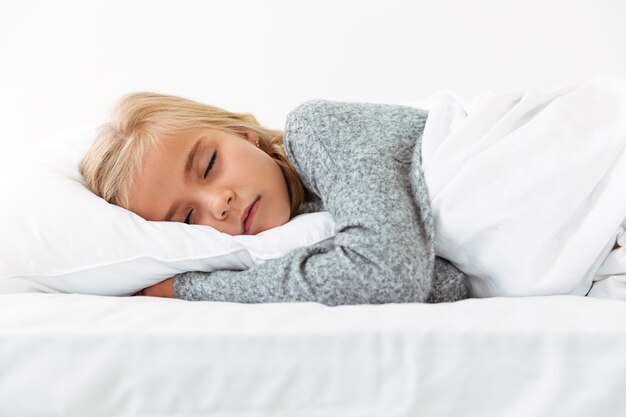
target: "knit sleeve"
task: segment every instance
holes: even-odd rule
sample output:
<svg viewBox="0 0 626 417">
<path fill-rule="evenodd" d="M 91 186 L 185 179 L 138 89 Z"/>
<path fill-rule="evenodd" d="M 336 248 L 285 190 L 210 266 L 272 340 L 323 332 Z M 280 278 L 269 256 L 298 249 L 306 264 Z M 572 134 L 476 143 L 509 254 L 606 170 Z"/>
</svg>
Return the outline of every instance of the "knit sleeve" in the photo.
<svg viewBox="0 0 626 417">
<path fill-rule="evenodd" d="M 174 293 L 177 298 L 251 303 L 266 302 L 310 301 L 329 305 L 426 301 L 431 289 L 434 263 L 434 251 L 432 221 L 422 218 L 430 215 L 430 207 L 418 207 L 420 199 L 414 199 L 414 192 L 427 193 L 423 180 L 416 183 L 424 189 L 417 190 L 408 173 L 411 163 L 415 163 L 415 149 L 421 137 L 427 113 L 418 109 L 394 105 L 346 103 L 317 100 L 303 104 L 289 114 L 285 131 L 285 149 L 307 188 L 319 196 L 325 208 L 335 220 L 337 232 L 332 245 L 315 245 L 296 249 L 284 256 L 243 271 L 189 272 L 177 275 L 174 280 Z"/>
</svg>

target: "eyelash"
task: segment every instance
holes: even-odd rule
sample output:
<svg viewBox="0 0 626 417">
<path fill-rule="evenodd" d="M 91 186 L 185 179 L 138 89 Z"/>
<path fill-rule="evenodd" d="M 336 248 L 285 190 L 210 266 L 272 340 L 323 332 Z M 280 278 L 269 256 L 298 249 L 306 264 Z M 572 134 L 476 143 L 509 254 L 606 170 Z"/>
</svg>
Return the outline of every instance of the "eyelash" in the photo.
<svg viewBox="0 0 626 417">
<path fill-rule="evenodd" d="M 204 175 L 205 180 L 207 176 L 209 172 L 215 163 L 217 155 L 217 152 L 214 152 L 212 157 L 210 161 L 204 174 Z M 190 220 L 191 214 L 194 210 L 190 210 L 190 211 L 185 219 L 184 223 L 189 224 Z"/>
<path fill-rule="evenodd" d="M 208 173 L 213 166 L 216 160 L 217 152 L 214 152 L 214 153 L 211 159 L 206 171 L 205 170 L 204 178 L 206 178 L 208 174 Z"/>
</svg>

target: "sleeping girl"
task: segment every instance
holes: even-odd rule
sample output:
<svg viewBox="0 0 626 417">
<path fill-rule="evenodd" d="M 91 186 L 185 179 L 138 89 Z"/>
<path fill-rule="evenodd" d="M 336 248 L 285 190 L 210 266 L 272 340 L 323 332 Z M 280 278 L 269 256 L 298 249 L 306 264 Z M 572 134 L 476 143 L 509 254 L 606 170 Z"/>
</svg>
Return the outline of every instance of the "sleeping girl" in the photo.
<svg viewBox="0 0 626 417">
<path fill-rule="evenodd" d="M 243 271 L 184 272 L 143 290 L 140 295 L 248 303 L 311 301 L 329 305 L 416 302 L 450 302 L 473 296 L 591 295 L 626 299 L 625 196 L 622 185 L 626 176 L 626 82 L 623 77 L 600 77 L 582 86 L 570 86 L 542 92 L 485 92 L 468 106 L 450 94 L 438 94 L 426 109 L 398 105 L 336 102 L 320 100 L 306 102 L 288 114 L 284 132 L 263 128 L 252 115 L 234 113 L 179 97 L 141 92 L 124 97 L 79 166 L 87 187 L 96 194 L 149 220 L 207 225 L 229 235 L 256 234 L 284 224 L 298 214 L 327 210 L 335 221 L 334 243 L 310 245 Z"/>
<path fill-rule="evenodd" d="M 109 202 L 130 210 L 150 221 L 170 221 L 207 225 L 230 235 L 255 234 L 284 224 L 297 214 L 327 210 L 335 220 L 337 232 L 332 245 L 314 245 L 297 249 L 284 256 L 243 271 L 188 272 L 177 275 L 144 290 L 142 295 L 250 303 L 311 301 L 331 305 L 377 303 L 454 301 L 468 297 L 465 276 L 448 261 L 435 255 L 434 230 L 427 190 L 421 171 L 421 137 L 427 116 L 426 111 L 406 106 L 312 101 L 299 106 L 289 114 L 284 132 L 264 128 L 249 114 L 239 114 L 178 97 L 148 93 L 136 93 L 122 99 L 79 166 L 86 187 Z"/>
</svg>

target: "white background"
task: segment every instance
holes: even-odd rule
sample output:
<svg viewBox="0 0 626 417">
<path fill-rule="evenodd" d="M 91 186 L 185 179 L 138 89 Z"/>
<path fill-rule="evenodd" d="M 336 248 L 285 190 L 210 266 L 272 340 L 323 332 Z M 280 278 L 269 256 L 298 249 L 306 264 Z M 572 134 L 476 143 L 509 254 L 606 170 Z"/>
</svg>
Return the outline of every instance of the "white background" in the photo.
<svg viewBox="0 0 626 417">
<path fill-rule="evenodd" d="M 394 0 L 230 1 L 178 0 L 174 1 L 116 0 L 68 1 L 0 0 L 0 168 L 30 145 L 54 133 L 82 124 L 104 121 L 113 103 L 123 94 L 142 89 L 181 95 L 231 110 L 252 112 L 265 126 L 282 129 L 287 112 L 307 99 L 318 98 L 352 101 L 403 103 L 420 99 L 437 90 L 446 89 L 468 98 L 485 89 L 504 90 L 538 89 L 585 81 L 602 72 L 626 73 L 626 2 L 622 0 L 455 0 L 401 1 Z"/>
</svg>

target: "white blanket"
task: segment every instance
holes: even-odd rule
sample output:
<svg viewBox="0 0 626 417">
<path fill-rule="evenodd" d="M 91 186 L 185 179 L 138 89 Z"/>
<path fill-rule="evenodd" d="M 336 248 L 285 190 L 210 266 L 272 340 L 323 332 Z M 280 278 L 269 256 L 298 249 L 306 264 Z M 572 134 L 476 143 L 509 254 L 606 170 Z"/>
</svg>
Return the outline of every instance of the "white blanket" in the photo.
<svg viewBox="0 0 626 417">
<path fill-rule="evenodd" d="M 423 136 L 423 164 L 436 222 L 436 242 L 438 254 L 450 260 L 470 276 L 472 292 L 476 296 L 521 296 L 563 294 L 586 295 L 596 280 L 590 295 L 615 298 L 626 298 L 623 275 L 626 270 L 626 255 L 620 248 L 606 260 L 616 241 L 625 245 L 626 188 L 626 77 L 605 75 L 580 86 L 569 86 L 542 92 L 484 92 L 467 107 L 451 93 L 441 92 L 430 98 L 429 117 Z"/>
</svg>

